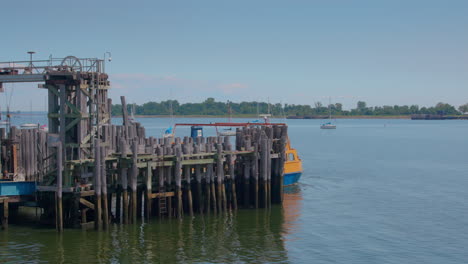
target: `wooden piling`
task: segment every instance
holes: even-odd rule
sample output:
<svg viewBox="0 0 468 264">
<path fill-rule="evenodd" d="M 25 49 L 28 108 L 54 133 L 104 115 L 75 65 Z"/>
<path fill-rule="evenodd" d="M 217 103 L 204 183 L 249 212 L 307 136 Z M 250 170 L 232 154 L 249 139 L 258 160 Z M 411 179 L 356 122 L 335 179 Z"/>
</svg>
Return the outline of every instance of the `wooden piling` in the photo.
<svg viewBox="0 0 468 264">
<path fill-rule="evenodd" d="M 168 166 L 164 169 L 166 169 L 166 175 L 165 180 L 166 178 L 165 187 L 165 191 L 166 193 L 171 191 L 172 175 L 173 168 L 172 166 Z M 172 206 L 173 197 L 171 196 L 167 197 L 166 195 L 165 200 L 166 198 L 167 208 L 167 214 L 168 218 L 172 218 L 173 214 L 173 204 Z"/>
<path fill-rule="evenodd" d="M 129 224 L 129 213 L 128 180 L 128 172 L 127 163 L 125 162 L 127 157 L 127 151 L 126 143 L 125 139 L 121 138 L 120 142 L 121 158 L 124 159 L 120 164 L 120 177 L 122 189 L 122 208 L 123 206 L 122 215 L 123 221 L 121 221 L 125 224 Z"/>
<path fill-rule="evenodd" d="M 119 184 L 116 186 L 115 201 L 115 221 L 118 223 L 123 223 L 121 215 L 122 215 L 122 188 L 120 184 Z M 121 180 L 119 178 L 119 183 L 122 183 L 121 182 Z M 119 177 L 120 178 L 121 175 L 119 175 Z"/>
<path fill-rule="evenodd" d="M 146 187 L 145 206 L 146 210 L 145 211 L 146 219 L 149 223 L 151 217 L 152 205 L 152 168 L 150 163 L 148 161 L 146 169 Z"/>
<path fill-rule="evenodd" d="M 288 140 L 286 135 L 282 135 L 280 142 L 280 152 L 279 150 L 280 156 L 278 170 L 278 188 L 276 193 L 276 197 L 280 198 L 275 202 L 281 203 L 283 202 L 284 196 L 283 190 L 284 186 L 283 187 L 284 181 L 284 164 L 287 158 L 286 155 L 286 148 L 287 140 Z M 287 130 L 284 126 L 283 131 Z"/>
<path fill-rule="evenodd" d="M 9 198 L 7 197 L 1 197 L 0 200 L 3 204 L 3 213 L 1 221 L 2 227 L 4 229 L 8 229 L 9 207 Z"/>
<path fill-rule="evenodd" d="M 210 214 L 211 212 L 211 204 L 210 199 L 211 201 L 211 180 L 213 172 L 213 166 L 212 164 L 208 164 L 206 165 L 205 178 L 205 209 L 207 214 Z"/>
<path fill-rule="evenodd" d="M 193 216 L 193 204 L 191 186 L 191 168 L 189 165 L 185 165 L 183 169 L 184 176 L 186 187 L 186 194 L 188 206 L 188 208 L 190 216 Z M 191 154 L 191 149 L 189 139 L 190 138 L 186 137 L 184 139 L 184 144 L 182 150 L 185 156 Z"/>
<path fill-rule="evenodd" d="M 261 140 L 261 144 L 260 165 L 260 173 L 261 175 L 260 179 L 260 183 L 262 194 L 262 200 L 261 198 L 263 208 L 267 208 L 268 206 L 268 193 L 267 178 L 268 168 L 267 170 L 268 162 L 268 139 L 267 139 L 265 134 L 262 134 Z"/>
<path fill-rule="evenodd" d="M 95 192 L 95 229 L 99 230 L 102 228 L 101 207 L 101 190 L 102 192 L 101 185 L 101 158 L 100 151 L 101 151 L 99 139 L 95 139 L 94 142 L 95 153 L 94 168 L 94 176 L 95 184 L 94 188 Z"/>
<path fill-rule="evenodd" d="M 254 199 L 254 203 L 256 210 L 259 206 L 259 169 L 259 164 L 258 160 L 259 152 L 259 145 L 257 141 L 255 144 L 254 150 L 255 149 L 252 162 L 252 167 L 253 185 Z"/>
<path fill-rule="evenodd" d="M 196 206 L 198 213 L 202 214 L 203 213 L 203 209 L 202 190 L 202 178 L 201 165 L 196 164 L 198 165 L 195 165 L 195 169 L 196 195 Z M 196 144 L 194 147 L 194 149 L 193 153 L 195 154 L 199 154 L 200 152 L 200 145 Z"/>
<path fill-rule="evenodd" d="M 164 184 L 165 186 L 164 180 L 165 174 L 165 170 L 164 166 L 159 166 L 158 169 L 159 188 L 158 192 L 160 195 L 158 199 L 158 214 L 161 219 L 167 212 L 166 203 L 166 197 L 162 196 L 162 193 L 166 192 L 165 191 Z M 161 151 L 160 154 L 162 155 L 162 148 L 158 148 L 158 151 Z M 163 155 L 161 159 L 162 160 L 164 160 Z"/>
<path fill-rule="evenodd" d="M 128 113 L 126 101 L 125 96 L 121 96 L 122 115 L 123 119 L 123 124 L 124 126 L 128 126 L 129 124 Z"/>
<path fill-rule="evenodd" d="M 229 179 L 228 179 L 230 187 L 230 193 L 229 197 L 231 202 L 230 203 L 230 207 L 231 205 L 233 210 L 237 210 L 237 202 L 236 185 L 235 168 L 236 156 L 231 153 L 227 155 L 228 170 L 229 174 Z M 225 139 L 226 151 L 231 152 L 232 152 L 232 146 L 230 142 L 229 137 L 225 137 Z"/>
<path fill-rule="evenodd" d="M 243 189 L 244 197 L 244 207 L 249 209 L 251 204 L 250 200 L 251 186 L 250 188 L 251 176 L 251 166 L 253 162 L 251 157 L 244 157 L 243 159 L 244 167 L 243 171 L 244 175 L 244 185 Z M 245 146 L 245 150 L 249 151 L 253 150 L 250 144 L 250 139 L 248 136 L 244 141 Z"/>
<path fill-rule="evenodd" d="M 100 163 L 101 171 L 100 175 L 101 179 L 102 199 L 102 208 L 103 224 L 103 228 L 107 230 L 109 223 L 109 215 L 108 213 L 109 209 L 108 203 L 107 180 L 107 176 L 105 158 L 106 154 L 105 153 L 105 147 L 101 146 L 100 153 L 100 159 L 101 165 Z"/>
<path fill-rule="evenodd" d="M 267 176 L 266 174 L 267 183 L 266 181 L 267 187 L 267 207 L 270 208 L 271 208 L 271 180 L 272 164 L 271 153 L 272 143 L 272 139 L 270 138 L 268 139 L 267 140 Z"/>
<path fill-rule="evenodd" d="M 244 182 L 243 191 L 243 204 L 244 208 L 250 208 L 250 181 L 251 181 L 250 177 L 251 167 L 251 163 L 252 163 L 250 159 L 245 159 L 244 163 L 243 172 L 244 173 L 243 177 Z"/>
<path fill-rule="evenodd" d="M 217 187 L 216 195 L 217 193 L 218 212 L 223 212 L 223 209 L 227 208 L 224 206 L 225 202 L 224 198 L 223 200 L 224 174 L 223 160 L 222 151 L 222 144 L 217 143 L 216 147 L 217 151 L 216 163 L 217 169 L 216 167 Z"/>
<path fill-rule="evenodd" d="M 213 209 L 213 213 L 216 214 L 217 212 L 217 205 L 216 192 L 215 179 L 214 164 L 210 162 L 207 166 L 207 176 L 210 177 L 209 181 L 209 185 L 208 200 L 211 201 L 211 208 Z M 206 146 L 207 152 L 212 153 L 214 152 L 213 138 L 211 137 L 207 139 L 207 144 Z"/>
<path fill-rule="evenodd" d="M 138 150 L 138 146 L 136 140 L 133 141 L 132 150 L 132 162 L 131 177 L 131 181 L 130 185 L 132 193 L 131 200 L 131 216 L 132 214 L 131 220 L 134 225 L 137 221 L 137 201 L 138 197 L 137 192 L 137 184 L 138 168 L 137 164 Z"/>
<path fill-rule="evenodd" d="M 176 214 L 178 218 L 182 218 L 183 207 L 182 198 L 181 184 L 182 164 L 182 151 L 180 143 L 178 143 L 175 147 L 175 153 L 176 157 L 175 164 L 175 177 L 176 189 L 177 205 Z"/>
<path fill-rule="evenodd" d="M 173 166 L 166 166 L 165 168 L 164 166 L 165 172 L 164 192 L 168 192 L 171 191 L 172 184 L 173 170 Z M 173 143 L 173 138 L 164 138 L 164 155 L 173 155 L 173 148 L 172 141 Z M 173 196 L 169 196 L 169 197 L 165 195 L 164 199 L 166 202 L 167 210 L 166 208 L 168 218 L 171 218 L 173 215 L 173 207 L 172 203 L 173 199 Z"/>
</svg>

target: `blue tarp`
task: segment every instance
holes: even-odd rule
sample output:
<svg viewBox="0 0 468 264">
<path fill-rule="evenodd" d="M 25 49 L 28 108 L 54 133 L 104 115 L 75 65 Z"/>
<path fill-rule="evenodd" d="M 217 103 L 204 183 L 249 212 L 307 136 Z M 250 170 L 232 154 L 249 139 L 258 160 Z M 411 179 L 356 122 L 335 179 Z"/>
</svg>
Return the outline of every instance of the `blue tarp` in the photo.
<svg viewBox="0 0 468 264">
<path fill-rule="evenodd" d="M 165 130 L 165 134 L 172 134 L 173 129 L 172 126 L 170 127 Z"/>
</svg>

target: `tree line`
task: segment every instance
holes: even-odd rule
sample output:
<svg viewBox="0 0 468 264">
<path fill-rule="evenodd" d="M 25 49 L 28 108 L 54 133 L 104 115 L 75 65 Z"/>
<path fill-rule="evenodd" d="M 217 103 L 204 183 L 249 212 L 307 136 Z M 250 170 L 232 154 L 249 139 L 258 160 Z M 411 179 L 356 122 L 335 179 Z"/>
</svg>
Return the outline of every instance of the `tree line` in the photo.
<svg viewBox="0 0 468 264">
<path fill-rule="evenodd" d="M 176 100 L 169 100 L 158 102 L 148 102 L 141 105 L 127 105 L 129 113 L 134 108 L 134 115 L 221 115 L 226 116 L 230 114 L 234 116 L 239 115 L 253 115 L 270 113 L 274 116 L 305 116 L 328 115 L 330 111 L 333 116 L 356 116 L 360 115 L 377 116 L 390 116 L 401 115 L 424 114 L 453 115 L 459 115 L 468 112 L 468 103 L 458 107 L 458 109 L 449 104 L 440 102 L 434 106 L 428 107 L 420 107 L 417 105 L 405 105 L 401 106 L 397 105 L 391 106 L 387 105 L 381 106 L 368 107 L 365 101 L 358 101 L 355 109 L 344 110 L 341 103 L 327 105 L 317 102 L 313 105 L 279 104 L 281 103 L 271 104 L 264 102 L 242 102 L 238 103 L 232 102 L 218 102 L 213 98 L 208 98 L 200 103 L 185 103 L 181 104 Z M 119 103 L 112 105 L 112 115 L 122 115 L 122 107 Z"/>
</svg>

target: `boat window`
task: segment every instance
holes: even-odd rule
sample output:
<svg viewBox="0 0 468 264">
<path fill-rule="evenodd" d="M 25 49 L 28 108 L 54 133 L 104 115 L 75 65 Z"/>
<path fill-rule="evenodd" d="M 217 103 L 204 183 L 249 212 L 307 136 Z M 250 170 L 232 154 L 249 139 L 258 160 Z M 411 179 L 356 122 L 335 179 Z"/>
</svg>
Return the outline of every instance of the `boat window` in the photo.
<svg viewBox="0 0 468 264">
<path fill-rule="evenodd" d="M 293 161 L 294 159 L 294 154 L 293 153 L 289 153 L 288 158 L 289 161 Z"/>
</svg>

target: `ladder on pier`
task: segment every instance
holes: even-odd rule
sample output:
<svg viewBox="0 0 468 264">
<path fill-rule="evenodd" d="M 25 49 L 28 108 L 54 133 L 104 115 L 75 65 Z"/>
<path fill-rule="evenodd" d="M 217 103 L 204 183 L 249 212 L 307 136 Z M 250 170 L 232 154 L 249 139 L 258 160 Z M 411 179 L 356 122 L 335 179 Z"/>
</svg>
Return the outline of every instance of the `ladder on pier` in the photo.
<svg viewBox="0 0 468 264">
<path fill-rule="evenodd" d="M 163 215 L 167 215 L 167 197 L 165 195 L 161 195 L 158 200 L 159 200 L 159 216 L 162 217 Z M 164 194 L 165 192 L 165 188 L 162 186 L 160 186 L 159 191 L 160 194 Z"/>
</svg>

